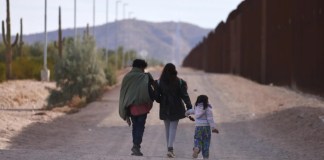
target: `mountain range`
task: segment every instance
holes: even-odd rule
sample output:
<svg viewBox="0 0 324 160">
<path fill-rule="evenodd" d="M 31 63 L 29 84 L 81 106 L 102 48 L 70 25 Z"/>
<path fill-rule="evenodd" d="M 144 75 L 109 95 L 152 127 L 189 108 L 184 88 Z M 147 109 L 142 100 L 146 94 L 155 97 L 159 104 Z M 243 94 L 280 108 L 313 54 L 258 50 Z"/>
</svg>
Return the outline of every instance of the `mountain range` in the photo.
<svg viewBox="0 0 324 160">
<path fill-rule="evenodd" d="M 196 46 L 198 42 L 202 41 L 203 37 L 206 36 L 212 29 L 206 29 L 192 24 L 180 22 L 164 22 L 156 23 L 133 19 L 119 21 L 108 23 L 89 28 L 90 34 L 95 35 L 97 46 L 101 48 L 107 48 L 112 50 L 116 49 L 117 44 L 127 50 L 132 49 L 136 51 L 144 58 L 153 58 L 164 62 L 172 62 L 179 65 L 192 48 Z M 35 34 L 24 35 L 24 42 L 30 44 L 37 42 L 44 42 L 44 33 L 37 33 Z M 58 34 L 57 30 L 48 32 L 48 39 L 49 43 L 57 40 Z M 74 29 L 62 29 L 63 37 L 74 37 Z M 82 28 L 77 28 L 77 34 L 82 35 L 86 29 L 86 27 Z"/>
</svg>

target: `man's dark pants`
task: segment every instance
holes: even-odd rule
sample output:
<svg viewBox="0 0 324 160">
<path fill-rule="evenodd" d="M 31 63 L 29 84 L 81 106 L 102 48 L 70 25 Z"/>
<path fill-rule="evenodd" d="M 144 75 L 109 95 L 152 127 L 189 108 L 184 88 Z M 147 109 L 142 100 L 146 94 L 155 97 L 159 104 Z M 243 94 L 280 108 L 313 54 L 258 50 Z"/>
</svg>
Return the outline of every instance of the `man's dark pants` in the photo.
<svg viewBox="0 0 324 160">
<path fill-rule="evenodd" d="M 145 115 L 135 116 L 131 116 L 132 126 L 133 128 L 132 129 L 133 143 L 134 145 L 139 147 L 140 149 L 140 145 L 141 145 L 144 132 L 145 126 L 147 115 L 148 114 L 143 114 Z"/>
</svg>

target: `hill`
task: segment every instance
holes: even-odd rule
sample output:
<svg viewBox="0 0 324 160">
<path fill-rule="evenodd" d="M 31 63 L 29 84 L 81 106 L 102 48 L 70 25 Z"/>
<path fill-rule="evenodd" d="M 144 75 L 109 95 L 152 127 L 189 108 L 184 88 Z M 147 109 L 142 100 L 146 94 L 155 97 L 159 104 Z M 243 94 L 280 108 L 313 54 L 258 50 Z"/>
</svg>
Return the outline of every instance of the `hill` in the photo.
<svg viewBox="0 0 324 160">
<path fill-rule="evenodd" d="M 127 49 L 134 49 L 143 56 L 149 58 L 153 58 L 161 60 L 164 62 L 171 62 L 179 64 L 194 46 L 205 36 L 210 32 L 210 29 L 205 29 L 191 24 L 180 22 L 167 22 L 155 23 L 133 19 L 129 19 L 96 26 L 94 30 L 95 32 L 95 37 L 98 47 L 102 48 L 115 49 L 118 44 Z M 29 44 L 44 40 L 44 36 L 43 33 L 24 35 L 24 41 Z M 58 36 L 57 31 L 52 31 L 48 32 L 48 41 L 51 42 L 56 41 Z M 74 29 L 63 29 L 63 37 L 74 37 Z M 82 35 L 86 28 L 77 28 L 78 35 Z M 90 33 L 93 34 L 93 28 L 90 28 Z"/>
</svg>

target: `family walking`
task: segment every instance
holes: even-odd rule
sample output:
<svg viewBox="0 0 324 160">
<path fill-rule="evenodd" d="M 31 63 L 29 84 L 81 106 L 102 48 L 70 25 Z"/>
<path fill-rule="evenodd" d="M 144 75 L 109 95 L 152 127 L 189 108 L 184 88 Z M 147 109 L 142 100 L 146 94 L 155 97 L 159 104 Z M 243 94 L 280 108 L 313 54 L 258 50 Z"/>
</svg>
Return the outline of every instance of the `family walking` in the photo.
<svg viewBox="0 0 324 160">
<path fill-rule="evenodd" d="M 165 127 L 167 157 L 172 158 L 176 157 L 173 146 L 175 139 L 179 120 L 184 118 L 192 114 L 195 115 L 195 127 L 194 143 L 192 153 L 192 158 L 197 158 L 199 153 L 201 152 L 204 159 L 209 159 L 209 148 L 211 137 L 211 132 L 219 133 L 215 126 L 211 106 L 208 101 L 208 97 L 205 95 L 199 95 L 194 107 L 193 107 L 187 91 L 187 82 L 178 77 L 176 67 L 171 63 L 166 64 L 164 67 L 160 77 L 158 80 L 154 80 L 151 74 L 144 71 L 147 66 L 146 60 L 136 59 L 133 62 L 131 71 L 127 73 L 123 79 L 121 86 L 119 104 L 119 111 L 120 117 L 128 123 L 132 128 L 133 147 L 131 149 L 131 155 L 138 156 L 143 156 L 141 149 L 141 145 L 144 132 L 147 115 L 151 109 L 154 101 L 160 104 L 159 111 L 159 116 L 160 120 L 163 120 Z"/>
</svg>

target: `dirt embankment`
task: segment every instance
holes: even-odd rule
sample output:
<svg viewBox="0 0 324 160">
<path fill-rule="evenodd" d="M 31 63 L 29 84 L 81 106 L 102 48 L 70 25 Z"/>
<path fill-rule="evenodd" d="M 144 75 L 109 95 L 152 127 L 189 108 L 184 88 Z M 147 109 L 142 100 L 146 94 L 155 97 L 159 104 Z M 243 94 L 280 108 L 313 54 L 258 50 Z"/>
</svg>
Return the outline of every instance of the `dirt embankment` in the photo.
<svg viewBox="0 0 324 160">
<path fill-rule="evenodd" d="M 292 151 L 296 153 L 305 153 L 312 154 L 316 157 L 324 157 L 323 147 L 324 149 L 324 103 L 323 98 L 308 94 L 303 93 L 286 88 L 270 85 L 261 85 L 249 80 L 240 77 L 228 75 L 214 75 L 213 78 L 214 82 L 218 84 L 217 87 L 220 93 L 220 98 L 227 105 L 237 109 L 236 112 L 239 113 L 239 118 L 243 119 L 245 123 L 249 124 L 256 134 L 264 138 L 260 140 L 271 141 L 283 150 Z"/>
<path fill-rule="evenodd" d="M 55 88 L 55 82 L 43 82 L 32 80 L 15 80 L 11 81 L 0 83 L 0 149 L 4 149 L 10 145 L 10 139 L 15 136 L 19 134 L 22 130 L 32 124 L 39 123 L 47 123 L 51 122 L 57 118 L 66 114 L 67 113 L 72 113 L 77 112 L 78 109 L 66 106 L 62 107 L 58 107 L 51 110 L 44 110 L 47 104 L 46 100 L 49 95 L 49 89 Z M 117 80 L 120 84 L 123 75 L 130 69 L 129 68 L 120 71 L 116 74 L 118 75 Z M 78 104 L 80 100 L 76 100 L 76 104 Z M 154 70 L 154 68 L 149 68 L 150 70 Z M 109 87 L 106 88 L 109 90 Z M 73 101 L 70 103 L 74 103 Z"/>
<path fill-rule="evenodd" d="M 10 144 L 10 139 L 16 135 L 25 127 L 33 123 L 45 123 L 54 119 L 59 116 L 63 115 L 63 113 L 42 110 L 46 104 L 46 99 L 49 94 L 48 88 L 54 88 L 55 84 L 51 82 L 42 82 L 30 80 L 13 81 L 5 82 L 0 84 L 0 149 L 3 149 Z"/>
</svg>

